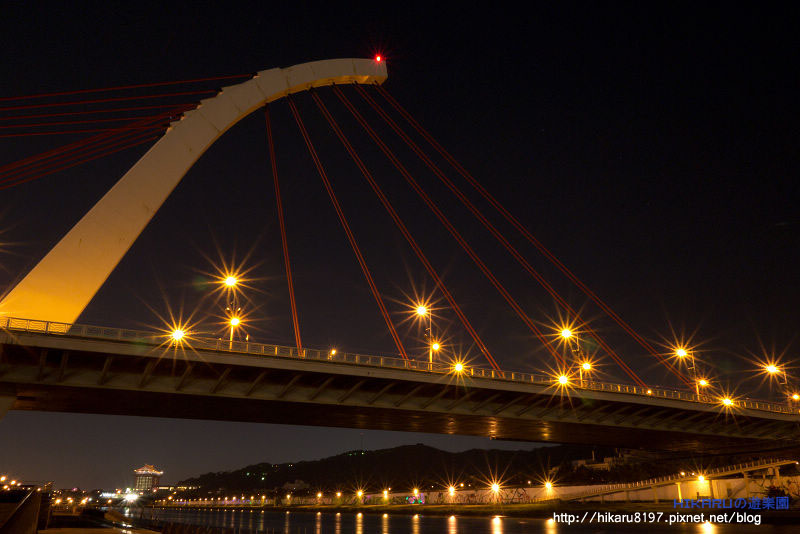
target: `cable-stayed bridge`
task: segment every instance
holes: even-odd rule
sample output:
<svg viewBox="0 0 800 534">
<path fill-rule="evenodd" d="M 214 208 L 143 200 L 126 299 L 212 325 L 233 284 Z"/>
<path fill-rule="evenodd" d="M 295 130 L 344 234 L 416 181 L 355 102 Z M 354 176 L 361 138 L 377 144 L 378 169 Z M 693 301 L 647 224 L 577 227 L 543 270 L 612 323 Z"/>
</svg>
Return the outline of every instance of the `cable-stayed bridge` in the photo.
<svg viewBox="0 0 800 534">
<path fill-rule="evenodd" d="M 499 439 L 607 444 L 681 450 L 737 450 L 797 443 L 800 418 L 795 398 L 776 404 L 710 393 L 709 378 L 698 373 L 693 354 L 680 346 L 675 354 L 665 354 L 637 332 L 526 229 L 381 86 L 388 76 L 385 63 L 378 58 L 328 60 L 263 71 L 194 104 L 166 105 L 156 114 L 127 119 L 126 126 L 105 128 L 85 140 L 0 167 L 0 188 L 12 187 L 68 167 L 155 139 L 151 148 L 21 281 L 0 299 L 0 413 L 9 409 L 47 410 L 290 423 L 490 436 Z M 244 117 L 285 99 L 397 351 L 397 359 L 309 349 L 302 344 L 269 112 L 265 116 L 295 340 L 294 348 L 250 343 L 234 337 L 240 320 L 231 306 L 230 340 L 202 340 L 179 321 L 167 335 L 74 324 L 146 225 L 190 168 L 215 141 Z M 420 361 L 410 358 L 308 129 L 291 95 L 307 92 L 364 180 L 428 274 L 447 307 L 484 358 L 485 366 L 433 358 L 439 347 L 431 322 L 428 327 L 429 360 Z M 330 91 L 480 271 L 552 358 L 553 373 L 519 373 L 503 369 L 416 238 L 321 96 L 323 86 Z M 443 211 L 441 206 L 354 103 L 353 96 L 373 111 L 561 309 L 569 322 L 555 337 L 541 327 Z M 683 391 L 647 384 L 629 363 L 585 320 L 450 176 L 455 173 L 613 322 L 682 384 Z M 628 383 L 606 383 L 593 379 L 593 360 L 572 344 L 573 326 L 599 345 L 597 357 L 617 367 Z M 114 103 L 126 97 L 90 98 L 77 104 Z M 99 89 L 29 97 L 59 96 L 82 97 Z M 431 149 L 449 165 L 446 171 L 428 154 Z M 236 294 L 236 273 L 229 273 L 229 293 Z M 28 103 L 0 109 L 15 111 L 38 107 Z M 430 310 L 420 304 L 418 314 L 432 322 Z M 73 112 L 38 113 L 43 118 Z M 188 90 L 168 95 L 196 94 Z M 771 364 L 769 373 L 782 371 Z"/>
</svg>

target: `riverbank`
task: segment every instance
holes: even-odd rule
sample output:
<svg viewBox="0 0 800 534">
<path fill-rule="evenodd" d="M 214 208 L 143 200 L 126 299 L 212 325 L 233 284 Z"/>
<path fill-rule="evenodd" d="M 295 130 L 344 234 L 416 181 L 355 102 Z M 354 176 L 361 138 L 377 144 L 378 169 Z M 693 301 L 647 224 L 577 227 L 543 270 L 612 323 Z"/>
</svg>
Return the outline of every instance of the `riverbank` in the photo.
<svg viewBox="0 0 800 534">
<path fill-rule="evenodd" d="M 600 512 L 614 514 L 661 513 L 666 517 L 672 514 L 718 514 L 735 512 L 761 515 L 761 522 L 772 524 L 800 524 L 800 505 L 795 505 L 788 510 L 782 510 L 690 509 L 673 508 L 672 503 L 635 502 L 593 503 L 551 502 L 547 503 L 528 503 L 493 505 L 489 504 L 463 504 L 355 505 L 305 505 L 254 507 L 181 507 L 177 506 L 155 507 L 154 509 L 173 510 L 180 509 L 197 511 L 210 510 L 248 510 L 274 512 L 330 513 L 380 515 L 385 514 L 400 515 L 467 516 L 476 517 L 499 516 L 521 518 L 543 519 L 552 518 L 554 514 L 568 513 L 582 515 L 586 513 Z"/>
</svg>

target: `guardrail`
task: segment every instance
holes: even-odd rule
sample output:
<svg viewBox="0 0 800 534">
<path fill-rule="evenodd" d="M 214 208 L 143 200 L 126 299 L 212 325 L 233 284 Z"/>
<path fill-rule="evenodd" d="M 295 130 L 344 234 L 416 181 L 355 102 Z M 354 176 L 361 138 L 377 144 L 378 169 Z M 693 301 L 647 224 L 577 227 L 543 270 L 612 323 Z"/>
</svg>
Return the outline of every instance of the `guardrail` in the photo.
<svg viewBox="0 0 800 534">
<path fill-rule="evenodd" d="M 264 356 L 336 362 L 356 365 L 409 370 L 440 374 L 454 374 L 454 363 L 429 362 L 382 356 L 367 355 L 331 350 L 306 349 L 245 341 L 235 341 L 197 337 L 187 333 L 179 340 L 174 340 L 170 332 L 153 332 L 8 317 L 0 317 L 0 330 L 14 331 L 135 343 L 167 348 L 174 346 L 180 346 L 193 350 L 206 350 Z M 588 379 L 580 380 L 571 378 L 568 388 L 626 394 L 699 403 L 707 405 L 721 406 L 720 398 L 672 389 L 642 387 L 633 385 L 603 382 Z M 539 374 L 489 369 L 464 365 L 459 374 L 472 377 L 552 386 L 555 391 L 560 391 L 561 386 L 556 377 Z M 760 400 L 738 399 L 724 409 L 742 408 L 795 415 L 800 414 L 800 407 Z"/>
<path fill-rule="evenodd" d="M 571 500 L 579 499 L 609 493 L 647 489 L 657 486 L 680 482 L 697 480 L 702 475 L 707 481 L 715 475 L 734 474 L 739 472 L 796 463 L 796 460 L 767 458 L 755 461 L 726 466 L 704 471 L 698 475 L 673 474 L 629 483 L 622 483 L 606 485 L 588 491 L 562 497 Z"/>
</svg>

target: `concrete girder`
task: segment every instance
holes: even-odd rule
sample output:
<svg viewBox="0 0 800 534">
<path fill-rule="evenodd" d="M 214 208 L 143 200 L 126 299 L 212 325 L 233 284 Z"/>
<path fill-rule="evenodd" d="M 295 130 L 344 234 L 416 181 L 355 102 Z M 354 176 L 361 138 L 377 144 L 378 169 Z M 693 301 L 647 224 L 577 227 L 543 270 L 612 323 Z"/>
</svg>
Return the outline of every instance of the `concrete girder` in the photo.
<svg viewBox="0 0 800 534">
<path fill-rule="evenodd" d="M 457 399 L 447 406 L 446 411 L 450 411 L 473 396 L 476 392 L 476 390 L 473 390 L 466 393 Z"/>
<path fill-rule="evenodd" d="M 482 401 L 472 408 L 471 412 L 475 413 L 485 406 L 490 403 L 494 400 L 501 395 L 501 393 L 497 393 L 492 395 L 491 395 Z"/>
<path fill-rule="evenodd" d="M 389 390 L 397 384 L 394 382 L 389 382 L 380 390 L 367 401 L 367 405 L 372 405 Z"/>
<path fill-rule="evenodd" d="M 307 400 L 312 401 L 318 397 L 333 381 L 337 377 L 333 376 L 330 376 L 322 382 L 314 392 Z"/>
<path fill-rule="evenodd" d="M 449 390 L 449 387 L 443 386 L 439 393 L 430 398 L 421 405 L 421 408 L 424 409 L 426 408 L 446 394 Z"/>
<path fill-rule="evenodd" d="M 295 385 L 302 377 L 303 375 L 302 373 L 298 373 L 283 387 L 275 397 L 278 399 L 282 399 Z"/>
<path fill-rule="evenodd" d="M 498 415 L 507 409 L 516 404 L 520 401 L 526 398 L 530 398 L 530 395 L 519 395 L 510 401 L 500 407 L 493 412 L 494 415 Z"/>
<path fill-rule="evenodd" d="M 194 367 L 194 364 L 188 361 L 184 372 L 177 383 L 175 387 L 175 391 L 180 391 L 187 381 Z"/>
<path fill-rule="evenodd" d="M 231 367 L 226 367 L 223 371 L 218 377 L 216 382 L 210 391 L 212 394 L 218 392 L 221 387 L 223 383 L 231 371 Z"/>
<path fill-rule="evenodd" d="M 268 371 L 264 370 L 259 373 L 259 374 L 253 381 L 248 388 L 245 396 L 250 396 L 262 382 L 268 373 Z"/>
<path fill-rule="evenodd" d="M 112 355 L 106 356 L 99 378 L 98 376 L 97 385 L 101 386 L 105 384 L 108 378 L 110 367 L 112 363 L 114 358 Z"/>
<path fill-rule="evenodd" d="M 338 399 L 338 403 L 342 403 L 349 398 L 358 389 L 368 380 L 365 379 L 361 379 L 342 395 Z"/>
<path fill-rule="evenodd" d="M 395 407 L 398 408 L 406 401 L 421 390 L 426 384 L 419 384 L 414 387 L 402 397 L 397 401 L 394 404 Z"/>
</svg>

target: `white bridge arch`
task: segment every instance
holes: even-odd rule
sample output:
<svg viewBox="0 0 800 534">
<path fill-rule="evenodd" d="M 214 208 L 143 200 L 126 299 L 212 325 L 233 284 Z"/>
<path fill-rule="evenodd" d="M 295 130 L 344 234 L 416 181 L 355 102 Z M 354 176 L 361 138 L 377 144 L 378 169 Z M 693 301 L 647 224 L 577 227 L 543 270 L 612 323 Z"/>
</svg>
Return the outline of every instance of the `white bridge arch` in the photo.
<svg viewBox="0 0 800 534">
<path fill-rule="evenodd" d="M 385 62 L 366 59 L 332 59 L 261 71 L 248 81 L 223 88 L 217 96 L 203 100 L 197 108 L 187 112 L 170 126 L 167 131 L 20 282 L 0 302 L 0 315 L 74 323 L 162 204 L 192 166 L 217 139 L 240 120 L 269 103 L 294 93 L 335 83 L 353 83 L 370 84 L 383 83 L 388 77 Z"/>
</svg>

